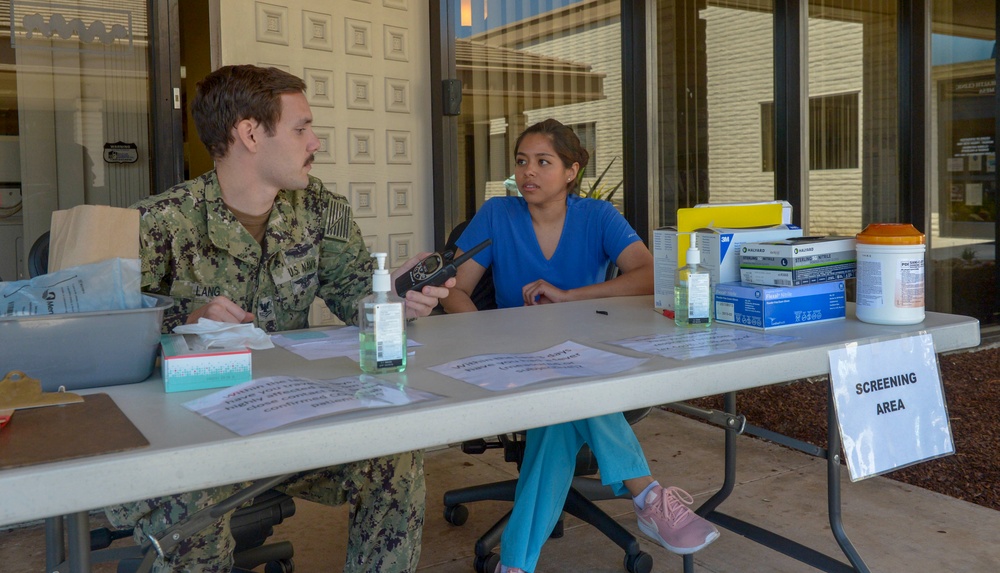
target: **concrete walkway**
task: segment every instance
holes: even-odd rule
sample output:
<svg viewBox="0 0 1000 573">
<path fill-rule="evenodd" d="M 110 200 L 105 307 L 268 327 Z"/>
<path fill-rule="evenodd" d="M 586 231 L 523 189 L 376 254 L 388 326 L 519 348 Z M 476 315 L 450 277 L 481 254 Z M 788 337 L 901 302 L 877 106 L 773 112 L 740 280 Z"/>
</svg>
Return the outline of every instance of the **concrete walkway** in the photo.
<svg viewBox="0 0 1000 573">
<path fill-rule="evenodd" d="M 851 484 L 845 467 L 843 474 L 843 510 L 845 529 L 872 572 L 993 572 L 1000 563 L 1000 512 L 878 477 Z M 771 530 L 846 562 L 832 536 L 826 514 L 825 462 L 785 448 L 746 437 L 739 438 L 737 488 L 719 511 Z M 475 539 L 508 510 L 509 504 L 488 501 L 470 505 L 470 518 L 462 528 L 444 522 L 441 501 L 446 489 L 516 477 L 514 465 L 505 463 L 497 449 L 472 457 L 450 447 L 427 454 L 428 509 L 420 571 L 428 573 L 470 573 Z M 687 489 L 699 504 L 718 488 L 722 478 L 723 432 L 715 427 L 657 409 L 635 427 L 657 480 Z M 346 510 L 297 501 L 297 514 L 278 528 L 275 539 L 289 538 L 295 543 L 297 573 L 340 571 L 343 562 Z M 544 573 L 589 571 L 615 573 L 623 571 L 623 552 L 592 528 L 570 517 L 564 537 L 547 542 L 538 571 Z M 812 571 L 816 570 L 723 529 L 721 538 L 695 556 L 695 571 L 715 573 Z M 0 571 L 7 573 L 34 573 L 45 570 L 40 527 L 0 532 Z M 682 559 L 642 538 L 643 549 L 654 557 L 654 572 L 682 572 Z M 638 533 L 629 501 L 615 500 L 599 504 L 632 531 Z M 115 570 L 106 565 L 94 567 L 101 573 Z"/>
</svg>

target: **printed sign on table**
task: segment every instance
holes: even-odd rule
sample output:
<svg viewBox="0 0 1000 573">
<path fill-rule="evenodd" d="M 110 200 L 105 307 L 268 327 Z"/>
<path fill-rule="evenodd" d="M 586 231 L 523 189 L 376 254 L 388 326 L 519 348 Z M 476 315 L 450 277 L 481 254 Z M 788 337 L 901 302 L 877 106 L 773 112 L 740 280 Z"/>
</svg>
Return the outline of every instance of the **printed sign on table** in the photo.
<svg viewBox="0 0 1000 573">
<path fill-rule="evenodd" d="M 852 344 L 829 353 L 832 386 L 836 411 L 851 480 L 856 481 L 930 459 L 954 453 L 953 440 L 932 338 L 929 334 L 870 344 Z"/>
<path fill-rule="evenodd" d="M 519 354 L 493 354 L 473 356 L 428 368 L 433 371 L 493 391 L 500 391 L 519 387 L 537 382 L 559 378 L 617 374 L 643 364 L 649 359 L 625 356 L 593 348 L 571 341 L 536 352 Z"/>
</svg>

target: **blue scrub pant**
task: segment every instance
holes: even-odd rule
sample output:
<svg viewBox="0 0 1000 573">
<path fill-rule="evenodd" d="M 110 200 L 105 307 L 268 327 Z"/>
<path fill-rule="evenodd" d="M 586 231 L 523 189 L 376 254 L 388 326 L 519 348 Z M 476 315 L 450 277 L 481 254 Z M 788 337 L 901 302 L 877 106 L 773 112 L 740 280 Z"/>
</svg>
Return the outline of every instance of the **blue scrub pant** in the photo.
<svg viewBox="0 0 1000 573">
<path fill-rule="evenodd" d="M 561 514 L 574 474 L 577 455 L 584 443 L 588 444 L 597 459 L 603 484 L 611 486 L 617 496 L 627 491 L 622 481 L 650 475 L 648 465 L 638 440 L 621 412 L 602 416 L 528 430 L 526 438 L 526 448 L 517 484 L 512 515 L 501 537 L 501 562 L 509 567 L 517 567 L 529 572 L 534 571 L 543 545 L 553 530 Z"/>
</svg>

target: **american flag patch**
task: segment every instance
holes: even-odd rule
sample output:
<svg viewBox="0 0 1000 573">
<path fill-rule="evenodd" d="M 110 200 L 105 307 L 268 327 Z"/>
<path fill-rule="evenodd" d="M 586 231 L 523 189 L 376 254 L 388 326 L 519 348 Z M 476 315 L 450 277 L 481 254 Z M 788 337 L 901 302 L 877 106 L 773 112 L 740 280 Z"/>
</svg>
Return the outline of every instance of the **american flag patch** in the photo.
<svg viewBox="0 0 1000 573">
<path fill-rule="evenodd" d="M 325 225 L 325 237 L 347 242 L 349 237 L 351 226 L 351 213 L 349 205 L 335 200 L 331 196 L 329 203 Z"/>
</svg>

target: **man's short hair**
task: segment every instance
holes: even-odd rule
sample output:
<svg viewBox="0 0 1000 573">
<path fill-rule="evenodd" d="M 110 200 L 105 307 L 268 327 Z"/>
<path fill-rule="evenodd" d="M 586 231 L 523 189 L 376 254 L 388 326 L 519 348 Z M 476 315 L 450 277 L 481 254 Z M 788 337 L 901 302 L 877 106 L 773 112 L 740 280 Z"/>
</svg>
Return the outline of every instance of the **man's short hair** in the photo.
<svg viewBox="0 0 1000 573">
<path fill-rule="evenodd" d="M 304 92 L 306 86 L 303 80 L 285 71 L 272 67 L 266 68 L 250 65 L 234 65 L 223 67 L 209 74 L 197 84 L 197 90 L 192 102 L 192 115 L 200 138 L 212 157 L 218 159 L 226 156 L 230 146 L 235 140 L 231 130 L 243 119 L 257 120 L 271 136 L 281 114 L 281 94 Z"/>
</svg>

